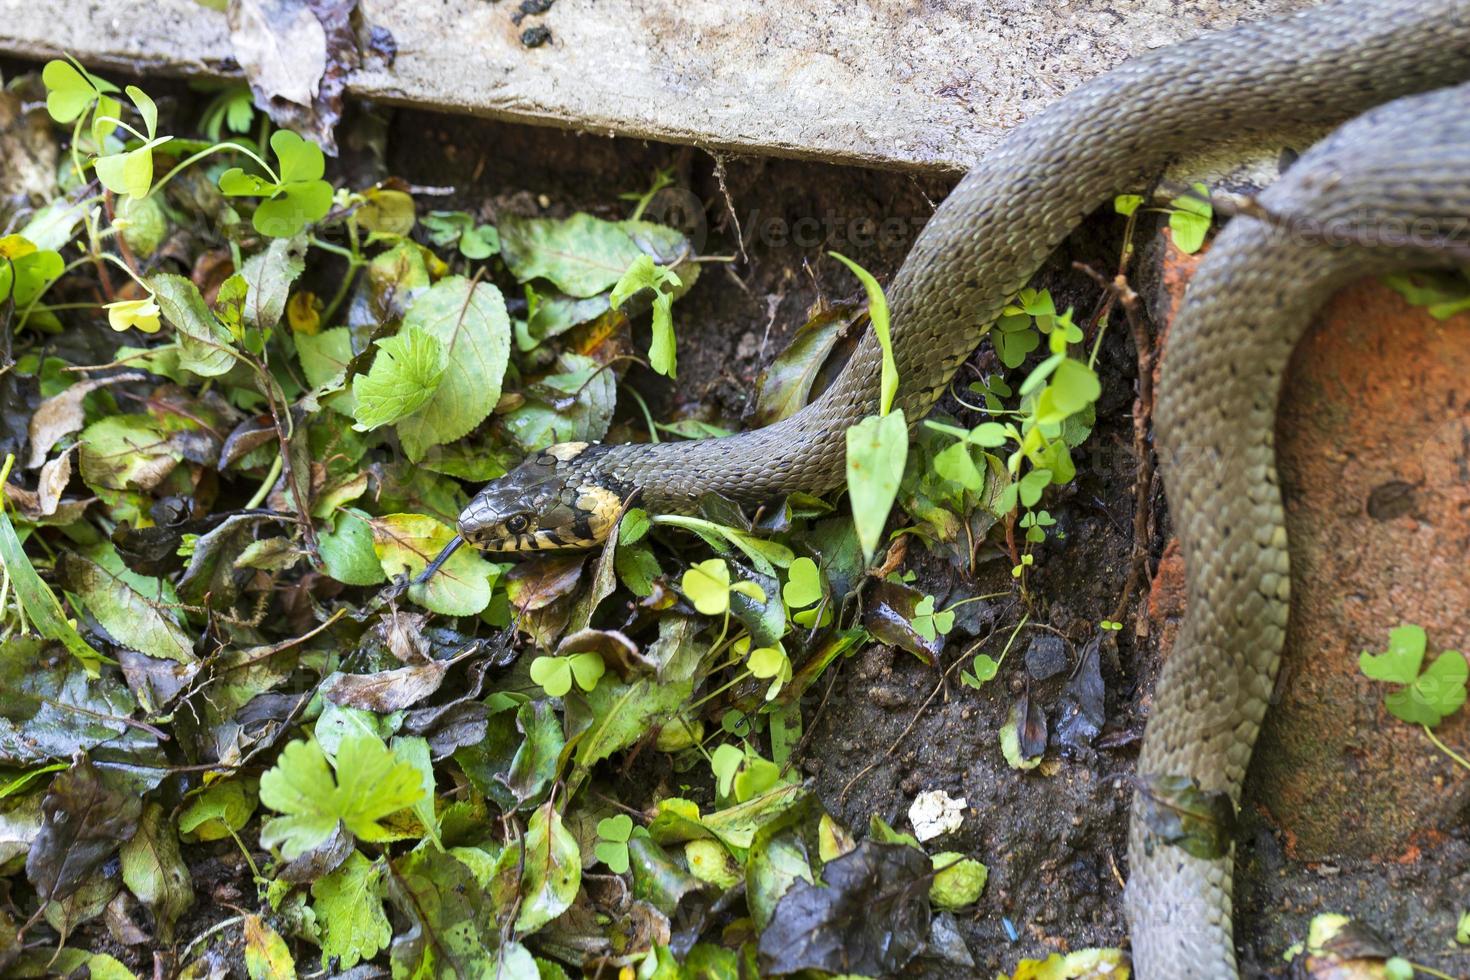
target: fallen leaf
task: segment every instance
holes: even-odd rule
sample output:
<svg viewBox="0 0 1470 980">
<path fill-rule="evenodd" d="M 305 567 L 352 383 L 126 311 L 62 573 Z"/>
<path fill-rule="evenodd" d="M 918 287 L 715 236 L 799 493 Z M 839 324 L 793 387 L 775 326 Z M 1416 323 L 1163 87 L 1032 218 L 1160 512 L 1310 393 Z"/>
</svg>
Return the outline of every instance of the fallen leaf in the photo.
<svg viewBox="0 0 1470 980">
<path fill-rule="evenodd" d="M 70 769 L 56 776 L 42 801 L 43 824 L 26 861 L 26 875 L 44 901 L 60 901 L 76 891 L 98 867 L 135 834 L 142 808 L 141 796 L 98 769 L 84 756 L 79 756 Z"/>
</svg>

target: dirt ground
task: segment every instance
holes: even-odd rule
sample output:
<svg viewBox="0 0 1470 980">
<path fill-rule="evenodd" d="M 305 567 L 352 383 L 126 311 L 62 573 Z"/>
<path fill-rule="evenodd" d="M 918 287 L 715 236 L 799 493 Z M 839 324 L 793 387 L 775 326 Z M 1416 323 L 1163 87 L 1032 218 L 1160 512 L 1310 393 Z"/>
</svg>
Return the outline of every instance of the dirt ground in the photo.
<svg viewBox="0 0 1470 980">
<path fill-rule="evenodd" d="M 960 921 L 980 976 L 1012 968 L 1019 957 L 1127 942 L 1121 887 L 1127 875 L 1126 824 L 1133 766 L 1159 663 L 1158 624 L 1149 622 L 1146 585 L 1134 599 L 1117 643 L 1101 650 L 1107 721 L 1095 748 L 1060 754 L 1053 773 L 1012 771 L 1002 759 L 996 736 L 1014 699 L 1027 688 L 1055 724 L 1059 696 L 1073 671 L 1039 682 L 1030 679 L 1021 656 L 1035 636 L 1061 636 L 1073 670 L 1098 621 L 1111 615 L 1126 577 L 1133 513 L 1132 411 L 1137 364 L 1126 331 L 1114 328 L 1104 340 L 1098 371 L 1105 383 L 1095 431 L 1078 456 L 1078 479 L 1048 503 L 1061 531 L 1043 547 L 1031 578 L 1032 616 L 996 681 L 975 692 L 902 651 L 876 645 L 841 664 L 815 688 L 805 712 L 809 736 L 801 762 L 829 811 L 851 828 L 863 828 L 873 812 L 902 829 L 914 794 L 937 788 L 968 802 L 964 827 L 943 841 L 944 848 L 969 852 L 990 866 L 990 882 L 978 908 Z M 553 210 L 607 212 L 616 194 L 645 187 L 654 168 L 669 166 L 702 203 L 709 225 L 703 252 L 749 259 L 707 269 L 696 289 L 676 306 L 680 367 L 677 387 L 647 372 L 633 379 L 659 412 L 736 421 L 752 399 L 755 379 L 817 300 L 852 298 L 856 285 L 825 252 L 839 249 L 886 281 L 953 180 L 773 159 L 715 158 L 699 150 L 398 111 L 389 128 L 388 170 L 414 183 L 453 186 L 457 206 L 529 203 L 517 194 L 544 195 Z M 1360 916 L 1408 958 L 1459 976 L 1465 959 L 1425 925 L 1464 897 L 1470 878 L 1470 844 L 1462 835 L 1436 839 L 1439 852 L 1412 864 L 1288 861 L 1280 831 L 1248 800 L 1238 841 L 1237 930 L 1245 976 L 1286 976 L 1282 954 L 1320 910 Z M 1098 301 L 1096 288 L 1069 268 L 1073 260 L 1110 270 L 1118 253 L 1120 221 L 1100 213 L 1075 235 L 1039 277 L 1059 302 L 1087 315 Z M 909 550 L 921 586 L 944 601 L 1011 589 L 1010 562 L 993 540 L 978 548 L 974 571 Z M 972 604 L 944 652 L 943 668 L 981 648 L 996 656 L 1025 610 L 1018 600 Z M 1151 573 L 1169 538 L 1167 507 L 1156 483 Z M 938 408 L 966 421 L 979 420 L 951 398 Z M 1148 280 L 1147 250 L 1137 278 Z"/>
<path fill-rule="evenodd" d="M 1121 890 L 1127 876 L 1126 825 L 1133 767 L 1160 658 L 1142 584 L 1119 633 L 1100 651 L 1107 724 L 1091 748 L 1047 753 L 1056 762 L 1030 772 L 1015 772 L 1003 760 L 996 736 L 1014 700 L 1027 688 L 1055 725 L 1058 701 L 1099 621 L 1112 615 L 1127 572 L 1133 509 L 1132 411 L 1136 366 L 1127 332 L 1116 324 L 1105 339 L 1097 368 L 1104 384 L 1096 429 L 1077 459 L 1079 478 L 1048 501 L 1059 530 L 1040 550 L 1030 580 L 1031 616 L 997 678 L 977 692 L 900 650 L 875 646 L 835 665 L 810 694 L 804 713 L 809 733 L 800 762 L 831 814 L 860 832 L 874 813 L 906 831 L 908 805 L 921 790 L 941 789 L 968 802 L 963 829 L 940 842 L 945 850 L 966 851 L 989 865 L 990 882 L 977 908 L 959 920 L 980 977 L 1012 969 L 1019 957 L 1127 942 Z M 557 214 L 582 209 L 610 218 L 627 214 L 618 194 L 646 189 L 655 170 L 666 166 L 696 196 L 708 221 L 703 254 L 738 256 L 732 263 L 709 263 L 694 290 L 674 307 L 680 359 L 677 385 L 645 371 L 631 377 L 657 417 L 695 416 L 734 425 L 753 399 L 754 380 L 819 298 L 856 299 L 856 282 L 826 252 L 839 249 L 885 281 L 898 269 L 911 241 L 954 180 L 781 160 L 713 157 L 699 150 L 408 111 L 357 107 L 344 140 L 355 181 L 393 174 L 422 189 L 445 188 L 441 207 Z M 1411 865 L 1292 864 L 1271 822 L 1247 805 L 1240 840 L 1237 927 L 1247 976 L 1286 976 L 1280 952 L 1303 935 L 1312 913 L 1329 909 L 1359 915 L 1410 958 L 1460 976 L 1465 961 L 1423 928 L 1427 908 L 1463 901 L 1470 888 L 1470 846 L 1463 834 L 1440 839 L 1439 853 Z M 1108 270 L 1116 263 L 1121 222 L 1099 214 L 1069 242 L 1041 276 L 1058 301 L 1087 316 L 1098 300 L 1096 287 L 1069 268 L 1074 258 Z M 978 546 L 973 568 L 956 568 L 914 546 L 908 555 L 921 587 L 943 601 L 1011 590 L 1010 561 L 993 539 Z M 253 900 L 249 875 L 232 844 L 185 849 L 206 900 L 178 929 L 186 938 L 206 929 L 223 904 Z M 996 657 L 1026 608 L 1013 598 L 968 605 L 944 651 L 942 669 L 982 648 Z M 1060 637 L 1069 669 L 1045 681 L 1029 680 L 1024 655 L 1033 639 Z M 1158 490 L 1150 572 L 1169 538 L 1164 496 Z M 950 399 L 940 409 L 972 423 L 979 418 Z"/>
</svg>

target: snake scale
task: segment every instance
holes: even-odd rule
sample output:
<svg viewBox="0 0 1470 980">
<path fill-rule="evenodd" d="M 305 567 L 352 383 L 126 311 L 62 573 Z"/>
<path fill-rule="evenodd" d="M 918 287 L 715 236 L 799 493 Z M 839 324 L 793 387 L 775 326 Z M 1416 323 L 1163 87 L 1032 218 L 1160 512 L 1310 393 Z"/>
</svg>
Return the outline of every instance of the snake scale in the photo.
<svg viewBox="0 0 1470 980">
<path fill-rule="evenodd" d="M 1221 233 L 1194 281 L 1170 338 L 1155 419 L 1166 487 L 1186 559 L 1189 601 L 1185 624 L 1159 681 L 1139 763 L 1140 776 L 1183 775 L 1238 802 L 1244 773 L 1271 692 L 1286 624 L 1289 584 L 1286 534 L 1275 469 L 1273 428 L 1279 384 L 1292 350 L 1318 305 L 1343 282 L 1366 272 L 1434 261 L 1435 252 L 1404 247 L 1401 234 L 1374 248 L 1374 236 L 1387 227 L 1452 237 L 1470 212 L 1470 89 L 1422 93 L 1470 79 L 1470 0 L 1348 0 L 1274 21 L 1215 32 L 1135 58 L 1070 93 L 1014 130 L 967 174 L 931 217 L 887 291 L 900 384 L 896 403 L 912 423 L 926 414 L 1001 310 L 1082 219 L 1117 193 L 1142 189 L 1173 158 L 1208 141 L 1363 115 L 1305 154 L 1259 202 L 1282 222 L 1237 218 Z M 460 537 L 487 550 L 519 551 L 588 546 L 605 537 L 629 492 L 651 510 L 682 510 L 707 491 L 754 503 L 794 491 L 825 492 L 844 482 L 845 429 L 877 410 L 881 352 L 869 336 L 823 396 L 780 424 L 724 438 L 646 445 L 553 446 L 482 490 L 460 516 Z M 1206 861 L 1150 839 L 1136 801 L 1130 836 L 1131 873 L 1126 892 L 1136 970 L 1144 980 L 1237 977 L 1231 922 L 1231 856 Z M 1310 220 L 1326 221 L 1339 241 L 1330 245 L 1302 232 Z"/>
</svg>

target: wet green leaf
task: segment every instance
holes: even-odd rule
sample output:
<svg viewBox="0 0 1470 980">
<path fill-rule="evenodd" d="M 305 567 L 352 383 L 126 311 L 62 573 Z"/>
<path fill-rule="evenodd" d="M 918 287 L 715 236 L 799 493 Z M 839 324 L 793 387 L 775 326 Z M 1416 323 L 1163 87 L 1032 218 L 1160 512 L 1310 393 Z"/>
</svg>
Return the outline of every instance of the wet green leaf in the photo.
<svg viewBox="0 0 1470 980">
<path fill-rule="evenodd" d="M 515 923 L 516 931 L 523 935 L 534 931 L 558 916 L 570 906 L 581 884 L 581 858 L 578 843 L 565 828 L 555 807 L 549 802 L 533 811 L 524 835 L 518 843 L 504 849 L 496 863 L 491 892 L 508 908 L 515 898 L 519 899 L 519 910 Z"/>
<path fill-rule="evenodd" d="M 414 301 L 404 319 L 403 330 L 419 329 L 440 341 L 448 359 L 439 384 L 428 402 L 398 423 L 398 434 L 410 459 L 419 461 L 430 447 L 460 439 L 483 421 L 500 398 L 502 380 L 508 363 L 510 344 L 510 324 L 500 292 L 492 285 L 455 276 L 441 280 Z"/>
<path fill-rule="evenodd" d="M 846 464 L 847 485 L 858 535 L 866 561 L 871 563 L 902 479 L 908 448 L 908 429 L 902 409 L 883 416 L 870 416 L 848 429 Z"/>
<path fill-rule="evenodd" d="M 433 398 L 446 369 L 448 354 L 444 344 L 436 337 L 417 327 L 406 327 L 401 333 L 376 341 L 379 352 L 367 374 L 355 377 L 353 383 L 355 429 L 367 431 L 396 422 L 418 410 Z"/>
<path fill-rule="evenodd" d="M 370 735 L 355 735 L 341 741 L 335 762 L 336 780 L 318 741 L 294 741 L 287 745 L 276 765 L 261 777 L 260 802 L 284 815 L 264 822 L 260 842 L 267 847 L 279 846 L 287 860 L 296 858 L 328 839 L 340 821 L 356 837 L 368 841 L 392 839 L 380 820 L 398 811 L 413 806 L 424 793 L 421 781 L 413 766 L 398 760 L 382 742 Z"/>
<path fill-rule="evenodd" d="M 387 947 L 392 937 L 391 927 L 383 908 L 381 893 L 383 868 L 354 849 L 336 870 L 311 884 L 313 906 L 322 929 L 322 954 L 324 958 L 337 957 L 339 969 L 349 970 L 360 962 L 371 959 L 382 949 Z"/>
<path fill-rule="evenodd" d="M 404 574 L 413 579 L 436 556 L 455 534 L 455 530 L 431 517 L 415 514 L 391 514 L 371 520 L 374 550 L 378 557 L 382 571 L 390 580 Z M 460 548 L 428 582 L 410 586 L 407 595 L 425 608 L 447 615 L 474 615 L 484 610 L 490 601 L 492 580 L 498 575 L 498 568 L 471 548 Z"/>
<path fill-rule="evenodd" d="M 617 223 L 605 221 L 584 213 L 578 213 L 566 219 L 526 218 L 510 215 L 501 218 L 498 227 L 504 261 L 519 281 L 524 282 L 538 278 L 548 280 L 573 297 L 589 297 L 611 289 L 635 261 L 644 255 L 627 232 Z"/>
<path fill-rule="evenodd" d="M 152 911 L 162 941 L 171 943 L 174 924 L 180 915 L 193 905 L 194 897 L 191 875 L 181 856 L 178 836 L 168 815 L 158 803 L 148 803 L 143 813 L 136 833 L 121 849 L 121 870 L 123 881 L 134 895 Z"/>
</svg>

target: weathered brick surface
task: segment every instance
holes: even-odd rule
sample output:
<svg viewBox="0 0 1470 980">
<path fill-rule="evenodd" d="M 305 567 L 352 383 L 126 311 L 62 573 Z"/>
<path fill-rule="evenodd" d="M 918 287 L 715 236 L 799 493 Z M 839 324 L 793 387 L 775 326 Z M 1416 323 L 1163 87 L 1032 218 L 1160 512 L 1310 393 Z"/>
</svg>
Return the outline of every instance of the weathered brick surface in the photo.
<svg viewBox="0 0 1470 980">
<path fill-rule="evenodd" d="M 1470 314 L 1439 322 L 1379 282 L 1364 280 L 1332 299 L 1298 349 L 1288 372 L 1278 419 L 1278 459 L 1286 497 L 1293 566 L 1293 607 L 1281 677 L 1248 780 L 1247 798 L 1264 807 L 1283 831 L 1293 856 L 1309 860 L 1335 855 L 1417 860 L 1420 844 L 1452 825 L 1470 800 L 1470 777 L 1433 747 L 1420 728 L 1397 720 L 1382 707 L 1388 686 L 1364 678 L 1357 665 L 1360 650 L 1383 650 L 1390 628 L 1405 623 L 1419 623 L 1429 634 L 1431 654 L 1443 649 L 1470 650 L 1470 336 Z M 1167 654 L 1182 587 L 1183 564 L 1166 553 L 1152 589 L 1151 612 Z M 1170 316 L 1198 260 L 1166 248 L 1156 309 Z M 1470 748 L 1470 711 L 1463 710 L 1436 729 L 1436 735 L 1463 754 Z"/>
</svg>

